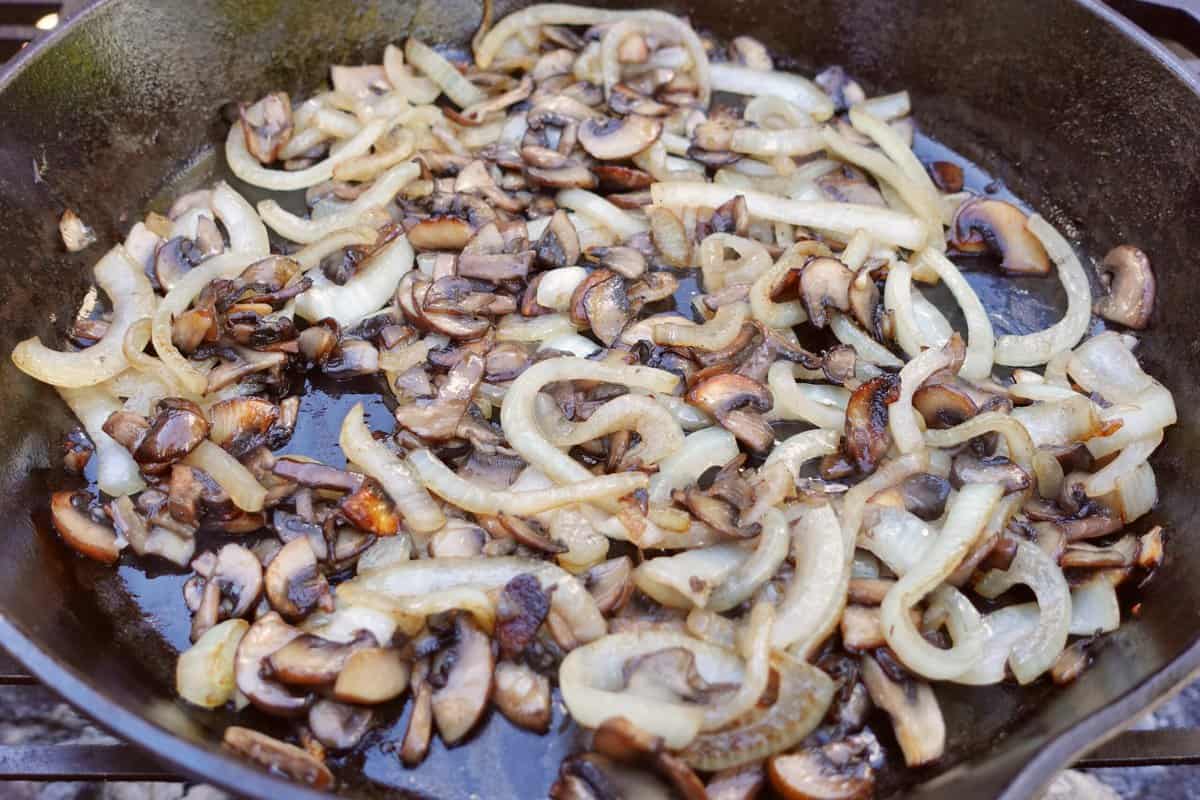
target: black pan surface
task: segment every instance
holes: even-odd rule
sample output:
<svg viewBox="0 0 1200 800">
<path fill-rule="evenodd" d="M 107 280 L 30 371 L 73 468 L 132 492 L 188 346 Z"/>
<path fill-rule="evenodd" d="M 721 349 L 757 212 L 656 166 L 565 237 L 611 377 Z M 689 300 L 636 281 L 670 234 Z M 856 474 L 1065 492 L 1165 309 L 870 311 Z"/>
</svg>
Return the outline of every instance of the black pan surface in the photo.
<svg viewBox="0 0 1200 800">
<path fill-rule="evenodd" d="M 977 188 L 996 178 L 1075 239 L 1082 254 L 1096 256 L 1126 240 L 1142 246 L 1155 262 L 1160 280 L 1160 310 L 1141 351 L 1146 368 L 1175 391 L 1180 417 L 1155 465 L 1163 501 L 1155 517 L 1175 534 L 1165 568 L 1141 594 L 1141 615 L 1113 635 L 1083 679 L 1063 692 L 1041 686 L 941 692 L 949 728 L 950 751 L 939 767 L 885 778 L 894 792 L 926 797 L 1025 797 L 1076 753 L 1147 706 L 1200 665 L 1199 553 L 1187 547 L 1200 464 L 1187 458 L 1200 431 L 1195 405 L 1199 324 L 1192 310 L 1200 293 L 1186 272 L 1200 245 L 1200 86 L 1130 23 L 1088 0 L 965 0 L 936 15 L 920 1 L 699 2 L 687 8 L 696 24 L 724 37 L 749 32 L 808 71 L 839 62 L 873 91 L 910 90 L 923 133 L 922 155 L 934 156 L 940 141 L 981 168 L 973 177 Z M 30 334 L 57 339 L 88 286 L 91 260 L 164 192 L 205 181 L 220 167 L 210 148 L 223 137 L 222 104 L 280 87 L 303 94 L 319 84 L 329 63 L 378 59 L 384 44 L 414 32 L 428 39 L 463 43 L 478 23 L 476 3 L 297 0 L 109 0 L 29 51 L 0 81 L 0 353 Z M 222 754 L 216 744 L 227 718 L 190 709 L 170 697 L 175 648 L 186 643 L 178 575 L 124 565 L 116 573 L 70 555 L 49 529 L 45 512 L 47 492 L 63 483 L 57 448 L 70 417 L 51 391 L 34 384 L 3 359 L 0 373 L 0 518 L 8 521 L 0 544 L 0 640 L 41 679 L 109 728 L 202 779 L 257 798 L 310 795 Z M 572 728 L 543 738 L 515 730 L 497 715 L 468 746 L 448 751 L 437 744 L 421 769 L 406 772 L 381 742 L 341 760 L 345 792 L 364 797 L 409 792 L 441 797 L 541 797 L 576 738 Z M 65 206 L 75 209 L 101 233 L 101 244 L 77 256 L 66 255 L 57 239 L 56 220 Z M 1042 321 L 1006 312 L 1016 294 L 983 269 L 970 277 L 1005 324 L 1024 329 Z M 326 425 L 304 415 L 294 445 L 319 456 Z M 353 401 L 354 388 L 338 397 L 312 396 L 331 420 Z M 1053 314 L 1055 294 L 1029 284 L 1045 301 L 1044 312 Z M 380 407 L 376 427 L 387 429 L 389 415 Z M 393 733 L 406 723 L 397 704 Z"/>
</svg>

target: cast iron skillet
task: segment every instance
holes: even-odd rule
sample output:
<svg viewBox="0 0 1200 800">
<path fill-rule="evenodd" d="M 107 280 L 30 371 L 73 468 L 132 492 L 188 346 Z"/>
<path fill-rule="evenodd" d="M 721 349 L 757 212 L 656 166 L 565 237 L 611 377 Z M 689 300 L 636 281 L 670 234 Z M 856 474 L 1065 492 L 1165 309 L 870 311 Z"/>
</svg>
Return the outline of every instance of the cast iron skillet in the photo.
<svg viewBox="0 0 1200 800">
<path fill-rule="evenodd" d="M 1160 276 L 1159 311 L 1141 350 L 1145 367 L 1174 391 L 1180 416 L 1155 464 L 1162 501 L 1157 517 L 1175 534 L 1165 567 L 1141 595 L 1141 614 L 1112 636 L 1082 680 L 1062 692 L 1043 685 L 941 692 L 949 730 L 949 750 L 939 767 L 884 776 L 885 791 L 925 798 L 1027 797 L 1072 758 L 1152 704 L 1200 666 L 1200 550 L 1188 541 L 1198 502 L 1200 421 L 1197 411 L 1200 283 L 1188 273 L 1200 248 L 1200 85 L 1142 32 L 1093 0 L 959 0 L 938 14 L 920 0 L 703 0 L 686 7 L 669 0 L 664 5 L 723 37 L 749 32 L 808 70 L 839 62 L 873 90 L 910 90 L 921 128 L 998 177 L 1095 256 L 1123 241 L 1148 250 Z M 165 183 L 223 136 L 221 105 L 281 87 L 303 94 L 319 84 L 329 63 L 379 58 L 383 44 L 415 32 L 430 41 L 466 42 L 478 22 L 479 7 L 467 0 L 107 0 L 31 48 L 0 79 L 0 354 L 33 333 L 54 342 L 86 290 L 94 257 L 118 239 Z M 160 633 L 162 622 L 144 613 L 148 595 L 178 588 L 126 566 L 117 573 L 82 562 L 63 547 L 46 525 L 47 491 L 60 483 L 58 443 L 72 421 L 52 392 L 20 374 L 4 356 L 0 372 L 0 640 L 32 673 L 100 723 L 186 773 L 251 797 L 316 797 L 222 753 L 218 745 L 225 718 L 187 708 L 171 697 L 172 653 Z M 436 797 L 533 797 L 542 795 L 576 736 L 520 734 L 497 718 L 468 746 L 448 752 L 438 745 L 420 770 L 405 773 L 381 746 L 346 758 L 340 773 L 347 795 L 369 797 L 409 790 Z M 66 256 L 55 231 L 58 215 L 69 205 L 95 226 L 103 241 L 80 256 Z M 498 16 L 523 2 L 499 3 Z"/>
</svg>

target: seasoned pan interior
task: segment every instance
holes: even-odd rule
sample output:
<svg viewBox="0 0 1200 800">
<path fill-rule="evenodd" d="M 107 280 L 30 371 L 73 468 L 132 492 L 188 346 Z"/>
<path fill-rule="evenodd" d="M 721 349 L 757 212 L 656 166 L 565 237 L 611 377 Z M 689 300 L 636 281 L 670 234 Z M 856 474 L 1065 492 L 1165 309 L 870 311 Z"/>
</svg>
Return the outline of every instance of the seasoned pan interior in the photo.
<svg viewBox="0 0 1200 800">
<path fill-rule="evenodd" d="M 961 791 L 961 781 L 1000 781 L 1058 734 L 1160 671 L 1200 636 L 1200 586 L 1188 574 L 1200 568 L 1200 554 L 1186 546 L 1200 464 L 1187 458 L 1200 429 L 1195 406 L 1198 324 L 1192 310 L 1200 294 L 1187 273 L 1200 238 L 1200 101 L 1180 78 L 1084 5 L 1063 0 L 1033 4 L 1016 0 L 967 0 L 936 16 L 917 2 L 710 2 L 674 8 L 723 38 L 748 32 L 807 72 L 840 62 L 871 91 L 910 90 L 920 130 L 982 168 L 972 182 L 977 189 L 994 178 L 1077 240 L 1081 254 L 1094 257 L 1125 241 L 1146 249 L 1158 269 L 1160 309 L 1140 351 L 1145 368 L 1175 392 L 1180 416 L 1155 464 L 1163 504 L 1150 522 L 1164 522 L 1174 537 L 1166 566 L 1139 595 L 1141 615 L 1113 635 L 1081 682 L 1059 693 L 1049 687 L 973 689 L 941 694 L 948 725 L 948 755 L 938 768 L 887 776 L 880 785 L 902 790 L 961 764 L 925 789 L 934 797 Z M 385 43 L 414 32 L 427 39 L 465 44 L 478 21 L 479 8 L 463 0 L 439 3 L 185 0 L 129 0 L 102 4 L 35 57 L 4 86 L 0 119 L 0 352 L 32 334 L 55 340 L 87 289 L 91 259 L 123 234 L 130 218 L 166 191 L 206 181 L 221 167 L 210 149 L 224 134 L 222 105 L 279 87 L 303 94 L 319 84 L 327 63 L 377 59 Z M 5 358 L 0 379 L 0 513 L 8 525 L 0 545 L 0 607 L 8 620 L 83 683 L 186 740 L 214 748 L 224 721 L 171 700 L 174 649 L 187 641 L 179 576 L 126 566 L 115 572 L 77 560 L 55 539 L 44 510 L 49 489 L 63 484 L 58 447 L 70 417 L 51 391 L 20 375 Z M 418 771 L 406 772 L 380 742 L 345 758 L 341 776 L 350 789 L 370 797 L 383 784 L 432 796 L 541 796 L 575 739 L 573 728 L 543 737 L 517 731 L 497 715 L 468 747 L 448 751 L 438 744 Z M 64 207 L 76 209 L 101 234 L 101 244 L 75 257 L 63 253 L 55 224 Z M 1045 321 L 1007 312 L 1013 293 L 983 270 L 973 275 L 1000 324 L 1022 332 Z M 329 458 L 326 426 L 304 413 L 292 448 Z M 1046 313 L 1057 312 L 1054 280 L 1024 282 L 1021 288 L 1044 295 Z M 324 401 L 333 423 L 354 402 L 352 390 Z M 203 777 L 254 792 L 232 768 Z M 175 748 L 184 765 L 197 762 Z"/>
</svg>

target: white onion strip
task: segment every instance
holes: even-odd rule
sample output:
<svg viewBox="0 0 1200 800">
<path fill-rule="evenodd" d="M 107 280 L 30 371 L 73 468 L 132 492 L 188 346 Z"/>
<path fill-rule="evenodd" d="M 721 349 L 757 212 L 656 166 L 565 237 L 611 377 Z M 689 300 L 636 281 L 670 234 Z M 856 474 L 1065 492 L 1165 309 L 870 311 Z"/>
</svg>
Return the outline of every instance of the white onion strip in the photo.
<svg viewBox="0 0 1200 800">
<path fill-rule="evenodd" d="M 368 122 L 357 135 L 346 141 L 324 160 L 303 170 L 289 171 L 265 168 L 248 152 L 241 125 L 237 123 L 231 126 L 226 142 L 225 152 L 228 165 L 235 176 L 249 184 L 273 191 L 291 191 L 308 188 L 332 179 L 334 170 L 338 164 L 368 152 L 390 126 L 389 120 L 375 119 Z"/>
<path fill-rule="evenodd" d="M 366 424 L 363 405 L 359 402 L 345 415 L 339 435 L 339 445 L 349 461 L 355 464 L 371 477 L 376 479 L 395 503 L 409 529 L 420 533 L 429 533 L 437 530 L 445 524 L 445 517 L 440 508 L 404 461 L 383 444 L 375 439 Z"/>
<path fill-rule="evenodd" d="M 785 590 L 772 634 L 772 649 L 788 649 L 799 658 L 807 659 L 834 630 L 844 608 L 853 557 L 854 543 L 845 536 L 844 530 L 831 506 L 824 504 L 804 509 L 801 517 L 793 523 L 791 540 L 792 554 L 796 565 L 794 575 Z"/>
<path fill-rule="evenodd" d="M 776 361 L 768 370 L 767 382 L 774 401 L 771 413 L 779 419 L 805 421 L 824 429 L 839 430 L 845 425 L 845 412 L 849 399 L 849 392 L 842 388 L 800 384 L 793 378 L 793 365 L 785 361 Z M 816 389 L 827 390 L 818 393 Z M 831 403 L 825 400 L 836 401 Z"/>
<path fill-rule="evenodd" d="M 787 556 L 790 540 L 787 522 L 779 509 L 770 508 L 762 518 L 762 531 L 755 551 L 718 585 L 710 596 L 705 607 L 716 612 L 727 611 L 747 600 L 775 574 Z"/>
<path fill-rule="evenodd" d="M 74 353 L 49 349 L 35 336 L 18 343 L 12 353 L 12 360 L 19 369 L 37 380 L 60 387 L 77 388 L 96 385 L 116 376 L 128 366 L 124 351 L 126 333 L 136 321 L 154 314 L 155 294 L 142 268 L 128 255 L 123 246 L 117 245 L 98 261 L 94 269 L 94 277 L 99 287 L 113 302 L 113 317 L 105 334 L 96 344 Z"/>
<path fill-rule="evenodd" d="M 719 704 L 706 708 L 701 728 L 705 732 L 718 730 L 732 723 L 753 710 L 767 688 L 771 674 L 770 657 L 770 636 L 775 617 L 775 608 L 768 603 L 762 602 L 756 604 L 751 611 L 745 633 L 745 673 L 732 697 Z M 782 551 L 786 555 L 786 525 L 782 525 L 784 533 L 779 537 L 783 543 Z"/>
<path fill-rule="evenodd" d="M 649 230 L 649 226 L 643 217 L 633 214 L 618 207 L 599 195 L 582 189 L 564 189 L 557 194 L 556 202 L 559 207 L 578 213 L 593 223 L 608 229 L 625 241 Z"/>
<path fill-rule="evenodd" d="M 528 492 L 498 491 L 467 481 L 456 474 L 430 451 L 422 449 L 409 454 L 408 463 L 429 490 L 461 509 L 475 513 L 494 514 L 501 511 L 520 516 L 526 516 L 577 503 L 619 498 L 646 487 L 648 480 L 643 473 L 621 473 L 587 478 L 545 490 Z"/>
<path fill-rule="evenodd" d="M 486 93 L 468 80 L 445 58 L 415 37 L 411 36 L 406 41 L 404 53 L 409 64 L 420 70 L 431 80 L 441 88 L 443 93 L 461 109 L 483 102 L 487 99 Z"/>
<path fill-rule="evenodd" d="M 379 234 L 370 226 L 358 226 L 335 231 L 295 252 L 290 257 L 298 263 L 305 272 L 317 269 L 325 257 L 349 247 L 374 245 Z"/>
<path fill-rule="evenodd" d="M 259 215 L 268 226 L 286 239 L 304 244 L 314 243 L 340 229 L 352 227 L 361 224 L 365 215 L 375 209 L 382 209 L 390 203 L 399 191 L 419 176 L 421 167 L 415 162 L 406 162 L 393 167 L 383 174 L 365 191 L 346 208 L 317 219 L 303 218 L 284 210 L 275 199 L 264 200 L 258 204 Z"/>
<path fill-rule="evenodd" d="M 656 474 L 651 477 L 649 485 L 649 504 L 660 505 L 670 501 L 671 492 L 691 484 L 704 472 L 714 466 L 722 466 L 738 455 L 739 449 L 735 437 L 723 427 L 713 426 L 698 430 L 686 436 L 680 448 L 672 455 L 662 461 Z"/>
<path fill-rule="evenodd" d="M 246 512 L 256 512 L 263 510 L 267 491 L 256 479 L 253 474 L 236 459 L 222 448 L 209 440 L 204 440 L 190 452 L 183 462 L 205 472 L 228 493 L 234 505 Z"/>
<path fill-rule="evenodd" d="M 993 431 L 1002 435 L 1005 439 L 1010 460 L 1032 475 L 1033 471 L 1034 444 L 1025 427 L 1013 417 L 997 412 L 984 412 L 956 426 L 946 429 L 930 429 L 925 432 L 925 441 L 932 448 L 949 448 L 963 443 L 977 436 Z"/>
<path fill-rule="evenodd" d="M 849 237 L 861 228 L 879 243 L 917 249 L 927 240 L 926 223 L 912 215 L 868 205 L 819 201 L 801 201 L 741 188 L 691 181 L 656 183 L 650 187 L 654 204 L 671 207 L 696 206 L 715 209 L 738 195 L 744 195 L 750 215 L 765 220 L 828 230 Z"/>
<path fill-rule="evenodd" d="M 848 316 L 836 310 L 830 313 L 830 329 L 840 342 L 853 348 L 859 358 L 881 367 L 897 368 L 903 366 L 903 361 L 879 342 L 874 339 Z"/>
<path fill-rule="evenodd" d="M 269 237 L 266 229 L 252 205 L 222 180 L 214 188 L 211 199 L 212 208 L 228 232 L 231 251 L 243 253 L 261 258 L 270 254 Z"/>
<path fill-rule="evenodd" d="M 1087 274 L 1071 246 L 1059 232 L 1039 215 L 1034 214 L 1027 221 L 1027 229 L 1038 238 L 1057 267 L 1058 274 L 1067 295 L 1068 307 L 1063 319 L 1046 329 L 1027 335 L 1006 335 L 998 338 L 995 350 L 995 362 L 1007 366 L 1033 366 L 1045 363 L 1057 354 L 1072 349 L 1087 332 L 1091 313 L 1091 292 Z"/>
<path fill-rule="evenodd" d="M 970 380 L 980 380 L 990 377 L 994 358 L 995 338 L 992 326 L 985 309 L 977 294 L 954 264 L 936 249 L 928 248 L 916 256 L 915 267 L 925 266 L 936 272 L 962 309 L 967 327 L 967 343 L 966 356 L 959 374 Z"/>
<path fill-rule="evenodd" d="M 111 414 L 122 409 L 122 403 L 101 387 L 82 387 L 78 388 L 58 387 L 58 392 L 86 431 L 94 446 L 97 460 L 97 485 L 101 492 L 113 497 L 120 497 L 138 492 L 146 487 L 138 466 L 129 451 L 103 431 L 103 426 Z"/>
<path fill-rule="evenodd" d="M 800 108 L 820 121 L 828 119 L 834 114 L 833 100 L 815 83 L 799 75 L 780 71 L 764 71 L 729 63 L 711 64 L 710 71 L 713 90 L 755 97 L 762 96 L 778 97 Z"/>
<path fill-rule="evenodd" d="M 556 447 L 573 447 L 618 431 L 635 430 L 641 441 L 626 453 L 625 458 L 631 463 L 640 463 L 646 466 L 656 464 L 675 453 L 683 446 L 685 438 L 682 428 L 670 413 L 653 398 L 645 395 L 628 394 L 617 397 L 601 405 L 584 421 L 576 423 L 564 421 L 562 428 L 552 434 L 547 430 L 547 437 Z"/>
<path fill-rule="evenodd" d="M 353 276 L 344 284 L 339 286 L 318 273 L 313 279 L 313 286 L 296 298 L 295 313 L 310 323 L 328 317 L 334 318 L 343 328 L 348 328 L 389 303 L 402 277 L 411 270 L 414 262 L 414 251 L 406 236 L 400 235 L 384 245 L 361 264 Z"/>
<path fill-rule="evenodd" d="M 750 315 L 749 305 L 744 302 L 734 302 L 719 307 L 713 317 L 700 325 L 688 322 L 666 322 L 655 325 L 652 330 L 652 336 L 654 343 L 662 346 L 689 347 L 710 351 L 719 351 L 731 345 L 737 338 Z"/>
<path fill-rule="evenodd" d="M 939 680 L 949 679 L 972 668 L 982 655 L 983 635 L 977 611 L 950 650 L 938 649 L 924 639 L 909 616 L 909 610 L 950 575 L 974 545 L 1003 493 L 1000 485 L 965 484 L 950 503 L 942 530 L 923 558 L 890 589 L 881 607 L 882 624 L 888 643 L 907 668 L 927 678 Z"/>
</svg>

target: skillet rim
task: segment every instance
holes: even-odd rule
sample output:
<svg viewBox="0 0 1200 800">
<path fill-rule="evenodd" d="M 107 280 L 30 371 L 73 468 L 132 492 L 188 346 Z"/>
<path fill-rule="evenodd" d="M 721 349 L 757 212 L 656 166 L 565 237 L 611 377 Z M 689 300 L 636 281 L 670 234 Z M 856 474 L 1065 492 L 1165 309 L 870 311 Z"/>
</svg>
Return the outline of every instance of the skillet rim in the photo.
<svg viewBox="0 0 1200 800">
<path fill-rule="evenodd" d="M 20 628 L 0 608 L 0 645 L 45 686 L 109 733 L 145 751 L 180 772 L 242 796 L 271 800 L 281 796 L 312 800 L 331 796 L 263 771 L 213 745 L 190 742 L 115 703 L 39 647 L 34 637 Z M 1034 796 L 1057 771 L 1066 767 L 1081 755 L 1125 729 L 1134 720 L 1166 701 L 1200 670 L 1200 636 L 1182 652 L 1156 672 L 1102 708 L 1047 739 L 1027 762 L 1010 770 L 1011 774 L 998 776 L 1001 786 L 995 800 L 1018 800 Z M 1200 103 L 1200 76 L 1192 72 L 1176 56 L 1128 18 L 1098 0 L 1070 0 L 1147 52 L 1184 84 Z M 98 0 L 47 35 L 23 49 L 0 69 L 0 95 L 43 54 L 75 28 L 123 0 Z M 958 772 L 960 780 L 987 763 L 986 757 L 965 764 L 914 789 L 919 795 Z"/>
</svg>

